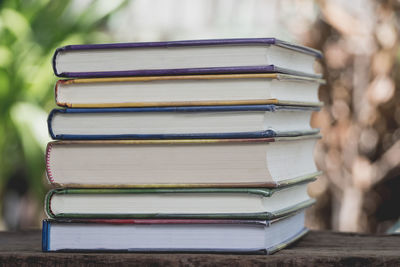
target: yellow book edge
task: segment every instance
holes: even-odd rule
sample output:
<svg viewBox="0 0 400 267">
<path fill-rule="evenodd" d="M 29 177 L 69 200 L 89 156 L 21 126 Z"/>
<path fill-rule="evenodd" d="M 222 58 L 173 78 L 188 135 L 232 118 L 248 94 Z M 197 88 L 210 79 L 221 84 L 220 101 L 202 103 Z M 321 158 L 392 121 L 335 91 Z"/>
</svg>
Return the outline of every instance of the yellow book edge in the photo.
<svg viewBox="0 0 400 267">
<path fill-rule="evenodd" d="M 193 75 L 171 76 L 125 77 L 103 78 L 75 79 L 59 80 L 56 84 L 55 91 L 56 99 L 56 103 L 58 106 L 70 108 L 112 108 L 135 107 L 147 107 L 188 106 L 202 106 L 225 105 L 264 105 L 269 104 L 303 106 L 321 106 L 324 104 L 320 102 L 307 102 L 285 101 L 281 101 L 277 99 L 259 99 L 219 101 L 178 101 L 156 102 L 137 102 L 115 103 L 68 103 L 58 101 L 57 94 L 59 84 L 77 84 L 100 83 L 125 82 L 146 82 L 157 81 L 180 80 L 234 79 L 248 79 L 263 78 L 283 80 L 296 80 L 317 82 L 321 84 L 326 82 L 322 79 L 312 78 L 300 76 L 272 73 L 267 74 L 231 74 L 209 75 Z"/>
<path fill-rule="evenodd" d="M 129 82 L 147 82 L 156 81 L 179 80 L 196 80 L 219 79 L 245 79 L 264 78 L 284 80 L 299 80 L 316 82 L 321 83 L 325 83 L 325 80 L 318 78 L 314 78 L 302 76 L 284 74 L 276 73 L 268 73 L 260 74 L 254 73 L 256 74 L 222 74 L 200 75 L 188 75 L 166 76 L 149 76 L 127 77 L 119 77 L 97 78 L 70 79 L 60 80 L 57 82 L 65 84 L 75 84 L 96 83 Z"/>
<path fill-rule="evenodd" d="M 267 105 L 271 104 L 280 105 L 303 106 L 313 106 L 318 107 L 323 106 L 323 102 L 306 102 L 286 101 L 282 101 L 275 99 L 268 99 L 264 100 L 245 100 L 223 101 L 189 101 L 167 102 L 137 102 L 115 103 L 76 103 L 76 104 L 61 102 L 57 101 L 57 105 L 62 107 L 73 108 L 113 108 L 136 107 L 159 107 L 182 106 L 217 106 L 238 105 Z"/>
<path fill-rule="evenodd" d="M 279 141 L 291 141 L 307 139 L 320 139 L 322 136 L 319 134 L 312 134 L 308 135 L 283 137 L 252 138 L 225 139 L 141 139 L 119 140 L 69 140 L 53 141 L 49 142 L 47 146 L 47 150 L 54 145 L 71 145 L 75 144 L 88 145 L 154 145 L 184 145 L 209 144 L 238 143 L 236 144 L 245 143 L 269 143 Z"/>
</svg>

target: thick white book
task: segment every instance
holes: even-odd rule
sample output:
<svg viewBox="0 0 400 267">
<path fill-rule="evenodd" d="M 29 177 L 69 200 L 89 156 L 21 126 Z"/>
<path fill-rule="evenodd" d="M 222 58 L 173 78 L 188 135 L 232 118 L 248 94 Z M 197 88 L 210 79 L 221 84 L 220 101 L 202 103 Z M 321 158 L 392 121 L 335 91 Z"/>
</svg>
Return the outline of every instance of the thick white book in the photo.
<svg viewBox="0 0 400 267">
<path fill-rule="evenodd" d="M 48 178 L 50 182 L 59 186 L 70 187 L 193 187 L 273 187 L 306 177 L 313 177 L 319 174 L 313 159 L 314 146 L 320 137 L 319 135 L 307 135 L 309 136 L 290 137 L 235 139 L 194 139 L 164 140 L 101 140 L 79 141 L 58 141 L 49 143 L 46 150 L 46 169 Z"/>
</svg>

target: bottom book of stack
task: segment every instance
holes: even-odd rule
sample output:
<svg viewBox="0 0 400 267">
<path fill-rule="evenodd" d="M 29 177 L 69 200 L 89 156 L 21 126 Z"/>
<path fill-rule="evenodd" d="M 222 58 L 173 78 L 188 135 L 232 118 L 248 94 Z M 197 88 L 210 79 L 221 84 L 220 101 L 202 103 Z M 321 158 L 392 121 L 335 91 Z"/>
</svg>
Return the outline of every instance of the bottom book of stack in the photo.
<svg viewBox="0 0 400 267">
<path fill-rule="evenodd" d="M 304 209 L 290 215 L 271 220 L 188 219 L 111 219 L 105 220 L 99 219 L 77 220 L 43 220 L 43 241 L 42 245 L 43 251 L 96 251 L 103 250 L 110 251 L 159 252 L 167 251 L 174 252 L 240 253 L 271 254 L 294 242 L 304 235 L 308 231 L 304 226 Z"/>
</svg>

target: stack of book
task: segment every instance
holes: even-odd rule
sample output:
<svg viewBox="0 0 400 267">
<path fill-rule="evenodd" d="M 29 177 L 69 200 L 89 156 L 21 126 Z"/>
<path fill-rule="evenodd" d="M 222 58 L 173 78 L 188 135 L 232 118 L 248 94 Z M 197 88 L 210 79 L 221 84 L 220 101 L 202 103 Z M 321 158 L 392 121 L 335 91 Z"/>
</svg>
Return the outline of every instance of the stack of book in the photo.
<svg viewBox="0 0 400 267">
<path fill-rule="evenodd" d="M 318 88 L 323 81 L 313 68 L 316 58 L 322 57 L 319 51 L 270 38 L 254 39 L 240 39 L 85 45 L 73 45 L 60 48 L 55 52 L 53 66 L 55 74 L 60 77 L 76 78 L 57 81 L 55 92 L 57 105 L 67 108 L 54 110 L 49 114 L 48 123 L 51 138 L 59 140 L 48 143 L 46 155 L 46 169 L 49 181 L 55 187 L 46 195 L 45 208 L 50 219 L 43 222 L 43 251 L 74 250 L 230 252 L 251 253 L 272 253 L 303 236 L 307 231 L 304 225 L 304 210 L 315 201 L 307 195 L 307 185 L 319 175 L 313 160 L 313 148 L 319 137 L 319 131 L 310 127 L 311 114 L 319 109 Z"/>
</svg>

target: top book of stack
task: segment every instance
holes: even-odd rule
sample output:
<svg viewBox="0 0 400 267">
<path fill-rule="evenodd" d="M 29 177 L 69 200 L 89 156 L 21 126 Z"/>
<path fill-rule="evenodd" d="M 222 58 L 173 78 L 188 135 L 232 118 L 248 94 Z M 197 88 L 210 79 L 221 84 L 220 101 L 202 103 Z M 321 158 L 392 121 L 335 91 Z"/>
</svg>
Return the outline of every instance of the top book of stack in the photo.
<svg viewBox="0 0 400 267">
<path fill-rule="evenodd" d="M 109 44 L 81 45 L 73 45 L 62 47 L 56 50 L 53 59 L 53 68 L 56 75 L 62 77 L 86 78 L 136 76 L 179 75 L 212 74 L 269 73 L 279 73 L 317 78 L 322 77 L 314 71 L 314 60 L 322 56 L 319 51 L 309 48 L 289 43 L 273 38 L 252 38 L 250 39 L 228 39 L 158 42 Z"/>
</svg>

